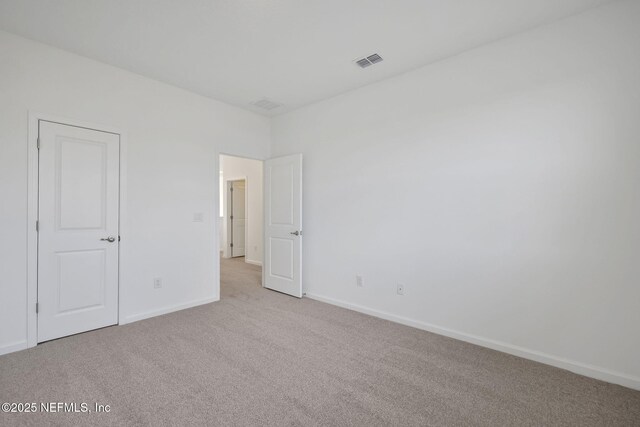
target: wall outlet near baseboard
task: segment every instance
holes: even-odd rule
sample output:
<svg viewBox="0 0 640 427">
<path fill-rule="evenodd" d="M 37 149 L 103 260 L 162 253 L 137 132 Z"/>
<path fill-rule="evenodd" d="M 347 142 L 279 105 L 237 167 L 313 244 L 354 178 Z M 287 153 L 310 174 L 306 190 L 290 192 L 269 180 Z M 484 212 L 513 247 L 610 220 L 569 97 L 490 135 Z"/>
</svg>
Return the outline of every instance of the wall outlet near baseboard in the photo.
<svg viewBox="0 0 640 427">
<path fill-rule="evenodd" d="M 153 285 L 155 289 L 157 289 L 162 288 L 162 279 L 160 278 L 155 278 L 153 282 Z"/>
<path fill-rule="evenodd" d="M 360 275 L 356 275 L 356 283 L 357 287 L 363 287 L 364 285 L 364 280 L 362 276 Z"/>
<path fill-rule="evenodd" d="M 405 286 L 402 284 L 398 284 L 397 287 L 397 294 L 400 295 L 404 295 L 405 290 Z"/>
</svg>

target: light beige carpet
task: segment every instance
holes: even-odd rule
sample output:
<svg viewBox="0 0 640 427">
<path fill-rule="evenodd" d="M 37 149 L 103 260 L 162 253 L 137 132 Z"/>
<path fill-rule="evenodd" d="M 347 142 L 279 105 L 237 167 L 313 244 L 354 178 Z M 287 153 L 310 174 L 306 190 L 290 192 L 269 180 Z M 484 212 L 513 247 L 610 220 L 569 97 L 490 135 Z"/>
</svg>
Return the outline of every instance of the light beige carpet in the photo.
<svg viewBox="0 0 640 427">
<path fill-rule="evenodd" d="M 222 301 L 119 327 L 107 328 L 46 343 L 32 349 L 0 357 L 0 402 L 95 402 L 111 405 L 110 413 L 0 414 L 0 425 L 226 425 L 440 425 L 537 425 L 640 425 L 640 392 L 575 375 L 569 372 L 306 299 L 300 300 L 260 288 L 259 269 L 236 259 L 222 262 Z"/>
</svg>

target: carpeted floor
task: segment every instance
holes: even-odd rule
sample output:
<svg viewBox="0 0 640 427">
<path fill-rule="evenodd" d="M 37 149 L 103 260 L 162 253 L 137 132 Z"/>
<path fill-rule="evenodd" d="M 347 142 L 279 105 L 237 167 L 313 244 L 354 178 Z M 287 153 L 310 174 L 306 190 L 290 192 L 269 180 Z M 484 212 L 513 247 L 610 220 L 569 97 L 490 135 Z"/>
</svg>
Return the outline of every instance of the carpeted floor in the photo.
<svg viewBox="0 0 640 427">
<path fill-rule="evenodd" d="M 222 301 L 123 326 L 107 328 L 45 343 L 28 350 L 0 357 L 0 402 L 87 402 L 92 409 L 95 402 L 112 407 L 109 413 L 0 414 L 0 425 L 236 425 L 484 425 L 491 426 L 514 425 L 640 425 L 640 392 L 583 377 L 551 367 L 307 299 L 299 300 L 259 287 L 260 269 L 236 259 L 222 261 Z"/>
</svg>

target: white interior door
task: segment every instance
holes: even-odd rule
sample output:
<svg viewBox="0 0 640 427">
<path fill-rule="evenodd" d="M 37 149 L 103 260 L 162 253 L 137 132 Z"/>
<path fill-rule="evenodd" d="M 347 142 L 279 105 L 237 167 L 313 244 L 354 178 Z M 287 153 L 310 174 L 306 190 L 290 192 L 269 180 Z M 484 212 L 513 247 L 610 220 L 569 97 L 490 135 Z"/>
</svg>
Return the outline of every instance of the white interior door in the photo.
<svg viewBox="0 0 640 427">
<path fill-rule="evenodd" d="M 229 217 L 231 222 L 231 256 L 236 257 L 245 256 L 246 218 L 246 187 L 245 180 L 230 181 L 230 194 L 229 192 L 230 201 L 229 205 L 231 209 Z"/>
<path fill-rule="evenodd" d="M 302 154 L 288 156 L 267 160 L 264 167 L 265 231 L 265 252 L 264 283 L 265 287 L 301 298 L 302 294 L 302 265 L 301 261 L 302 247 Z"/>
<path fill-rule="evenodd" d="M 38 257 L 38 342 L 45 341 L 118 323 L 118 263 L 119 227 L 119 135 L 40 120 L 39 125 L 39 208 Z"/>
</svg>

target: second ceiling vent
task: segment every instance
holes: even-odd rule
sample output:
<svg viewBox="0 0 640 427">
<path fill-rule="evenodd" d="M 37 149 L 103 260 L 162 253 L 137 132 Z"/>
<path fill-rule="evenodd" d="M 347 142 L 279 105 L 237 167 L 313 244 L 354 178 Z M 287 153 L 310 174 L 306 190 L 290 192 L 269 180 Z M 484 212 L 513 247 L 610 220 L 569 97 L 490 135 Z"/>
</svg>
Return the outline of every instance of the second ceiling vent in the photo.
<svg viewBox="0 0 640 427">
<path fill-rule="evenodd" d="M 384 60 L 383 59 L 379 54 L 375 53 L 364 58 L 358 59 L 354 62 L 362 68 L 364 68 L 369 67 L 369 66 L 380 62 Z"/>
<path fill-rule="evenodd" d="M 282 106 L 282 104 L 277 103 L 265 98 L 259 100 L 252 103 L 255 106 L 265 110 L 272 110 L 278 108 Z"/>
</svg>

